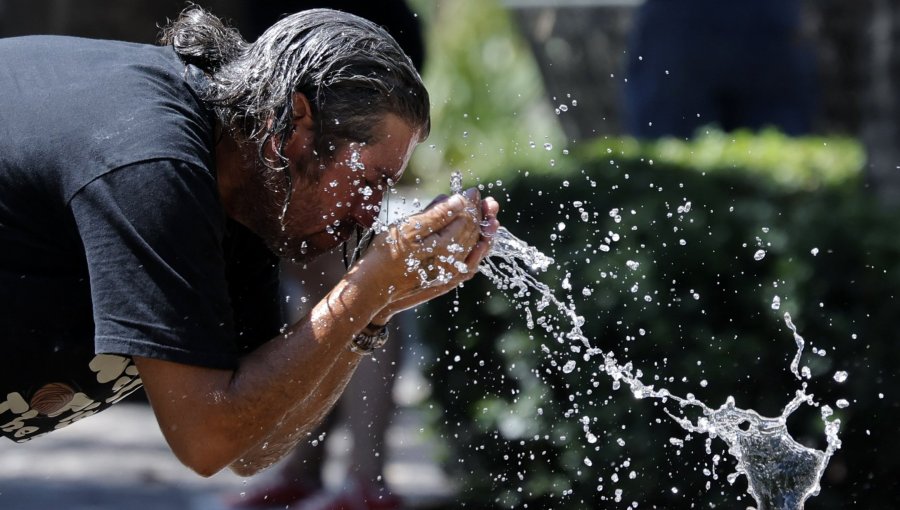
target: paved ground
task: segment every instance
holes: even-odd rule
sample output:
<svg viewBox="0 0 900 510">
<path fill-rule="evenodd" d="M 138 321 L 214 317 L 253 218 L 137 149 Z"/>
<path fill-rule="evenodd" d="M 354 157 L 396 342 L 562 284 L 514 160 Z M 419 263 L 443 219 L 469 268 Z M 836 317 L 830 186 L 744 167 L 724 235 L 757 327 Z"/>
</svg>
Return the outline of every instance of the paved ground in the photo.
<svg viewBox="0 0 900 510">
<path fill-rule="evenodd" d="M 248 480 L 229 473 L 222 473 L 205 480 L 182 466 L 169 451 L 147 405 L 123 403 L 97 415 L 25 444 L 18 444 L 0 439 L 0 510 L 224 510 L 223 497 L 239 495 L 266 474 Z M 447 481 L 433 460 L 432 438 L 421 426 L 421 421 L 415 411 L 401 407 L 388 436 L 388 463 L 385 476 L 390 486 L 414 508 L 433 506 L 451 497 Z M 344 460 L 341 451 L 346 449 L 346 433 L 338 431 L 329 444 L 330 459 L 326 467 L 325 483 L 336 484 Z"/>
</svg>

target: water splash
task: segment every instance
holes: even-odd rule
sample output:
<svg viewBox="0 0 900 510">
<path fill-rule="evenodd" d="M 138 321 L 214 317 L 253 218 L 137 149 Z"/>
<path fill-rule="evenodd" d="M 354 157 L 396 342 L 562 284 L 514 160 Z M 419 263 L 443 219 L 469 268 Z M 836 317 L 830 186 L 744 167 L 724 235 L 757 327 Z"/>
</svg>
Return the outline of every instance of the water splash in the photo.
<svg viewBox="0 0 900 510">
<path fill-rule="evenodd" d="M 673 401 L 683 410 L 688 407 L 700 408 L 702 415 L 694 421 L 665 409 L 666 413 L 685 430 L 721 439 L 727 446 L 727 451 L 737 462 L 736 473 L 728 477 L 731 483 L 740 475 L 747 476 L 749 493 L 756 500 L 759 510 L 800 510 L 808 498 L 819 493 L 819 482 L 831 456 L 842 445 L 838 436 L 841 421 L 832 417 L 832 409 L 815 401 L 812 394 L 807 394 L 805 381 L 779 416 L 772 418 L 761 416 L 756 411 L 738 408 L 732 396 L 719 408 L 713 409 L 690 394 L 685 398 L 672 394 L 666 389 L 643 384 L 640 370 L 635 370 L 631 363 L 619 364 L 613 352 L 605 352 L 593 346 L 581 329 L 585 320 L 578 315 L 573 304 L 559 300 L 549 287 L 535 278 L 532 272 L 545 271 L 554 261 L 502 227 L 496 234 L 492 250 L 479 269 L 501 290 L 509 292 L 524 307 L 529 329 L 539 325 L 563 343 L 567 340 L 578 340 L 578 344 L 569 344 L 573 353 L 582 353 L 582 358 L 586 363 L 596 356 L 602 358 L 601 370 L 613 380 L 613 389 L 619 389 L 624 382 L 637 399 L 654 398 L 666 403 Z M 786 427 L 787 418 L 803 404 L 820 407 L 827 443 L 826 451 L 805 447 L 792 438 Z M 805 344 L 788 314 L 784 313 L 784 321 L 794 336 L 797 352 L 790 366 L 791 372 L 802 381 L 799 365 Z M 531 302 L 538 314 L 551 305 L 569 321 L 568 329 L 541 316 L 537 321 L 528 307 Z M 561 369 L 567 374 L 576 368 L 576 362 L 570 359 Z M 458 191 L 462 186 L 455 180 Z"/>
</svg>

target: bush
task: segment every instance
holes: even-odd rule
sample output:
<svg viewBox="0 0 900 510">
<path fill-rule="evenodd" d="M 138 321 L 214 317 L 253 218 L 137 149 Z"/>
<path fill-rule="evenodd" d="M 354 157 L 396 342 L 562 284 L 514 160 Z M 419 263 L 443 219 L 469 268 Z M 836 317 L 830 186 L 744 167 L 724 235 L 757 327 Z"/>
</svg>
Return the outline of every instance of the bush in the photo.
<svg viewBox="0 0 900 510">
<path fill-rule="evenodd" d="M 738 406 L 776 417 L 800 384 L 787 369 L 797 349 L 782 316 L 789 311 L 808 345 L 802 363 L 812 369 L 811 391 L 842 418 L 844 447 L 830 462 L 821 493 L 807 508 L 891 508 L 898 504 L 898 447 L 889 439 L 895 433 L 898 401 L 894 395 L 898 358 L 893 316 L 900 275 L 894 267 L 900 253 L 893 216 L 876 205 L 861 185 L 862 150 L 849 140 L 791 140 L 773 133 L 727 135 L 712 133 L 691 143 L 670 141 L 642 144 L 629 140 L 605 140 L 582 150 L 553 174 L 522 169 L 489 191 L 504 201 L 503 221 L 511 231 L 556 259 L 552 269 L 538 277 L 575 305 L 586 321 L 583 331 L 596 347 L 615 352 L 620 363 L 631 362 L 645 373 L 644 381 L 682 395 L 692 393 L 714 408 L 733 395 Z M 743 477 L 732 487 L 725 479 L 735 466 L 719 440 L 710 444 L 722 462 L 713 462 L 704 437 L 692 437 L 666 416 L 659 401 L 637 400 L 625 389 L 615 390 L 593 361 L 579 361 L 572 374 L 561 371 L 562 364 L 579 356 L 540 328 L 528 329 L 522 303 L 493 288 L 487 278 L 476 278 L 458 291 L 420 311 L 437 356 L 429 369 L 438 431 L 451 446 L 447 466 L 461 478 L 461 503 L 477 508 L 624 508 L 636 501 L 642 509 L 752 506 Z M 824 436 L 817 409 L 807 407 L 794 414 L 788 426 L 797 441 L 824 449 Z M 851 375 L 842 385 L 831 378 L 837 369 Z M 834 407 L 838 397 L 851 401 L 845 410 Z"/>
</svg>

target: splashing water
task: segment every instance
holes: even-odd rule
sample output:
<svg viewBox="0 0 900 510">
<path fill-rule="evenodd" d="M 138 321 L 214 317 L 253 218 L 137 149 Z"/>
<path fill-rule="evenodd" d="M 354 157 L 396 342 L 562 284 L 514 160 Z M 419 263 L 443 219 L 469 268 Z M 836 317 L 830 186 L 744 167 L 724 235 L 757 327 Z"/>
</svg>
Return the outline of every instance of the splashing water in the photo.
<svg viewBox="0 0 900 510">
<path fill-rule="evenodd" d="M 806 382 L 777 418 L 760 416 L 756 411 L 737 408 L 732 396 L 719 408 L 713 409 L 690 394 L 686 398 L 671 394 L 668 390 L 644 384 L 641 380 L 642 373 L 629 362 L 621 366 L 612 352 L 605 352 L 592 346 L 581 330 L 585 319 L 578 315 L 573 304 L 560 301 L 548 286 L 535 278 L 531 272 L 545 271 L 554 260 L 502 228 L 497 232 L 490 256 L 483 261 L 480 270 L 500 290 L 508 292 L 518 301 L 527 300 L 524 308 L 529 329 L 536 326 L 527 301 L 533 299 L 534 307 L 539 313 L 551 305 L 569 320 L 568 331 L 545 320 L 536 322 L 561 343 L 567 340 L 577 340 L 568 347 L 587 363 L 595 356 L 602 357 L 601 370 L 613 380 L 613 389 L 619 389 L 624 381 L 637 399 L 654 398 L 666 403 L 673 400 L 682 410 L 688 407 L 699 408 L 703 415 L 694 421 L 677 416 L 667 409 L 666 413 L 685 430 L 721 439 L 727 446 L 727 451 L 737 462 L 736 472 L 727 478 L 732 484 L 739 475 L 747 476 L 749 493 L 756 500 L 759 510 L 800 510 L 808 498 L 819 493 L 819 482 L 831 456 L 842 445 L 839 438 L 840 420 L 832 417 L 832 409 L 815 401 L 812 394 L 806 394 Z M 828 446 L 825 451 L 805 447 L 794 440 L 787 431 L 786 423 L 789 416 L 803 404 L 820 407 Z M 784 313 L 784 321 L 794 335 L 797 352 L 790 365 L 791 372 L 802 381 L 799 365 L 805 343 L 788 314 Z M 569 359 L 561 369 L 566 373 L 573 372 L 578 362 Z M 461 177 L 455 172 L 452 189 L 455 193 L 461 191 Z"/>
</svg>

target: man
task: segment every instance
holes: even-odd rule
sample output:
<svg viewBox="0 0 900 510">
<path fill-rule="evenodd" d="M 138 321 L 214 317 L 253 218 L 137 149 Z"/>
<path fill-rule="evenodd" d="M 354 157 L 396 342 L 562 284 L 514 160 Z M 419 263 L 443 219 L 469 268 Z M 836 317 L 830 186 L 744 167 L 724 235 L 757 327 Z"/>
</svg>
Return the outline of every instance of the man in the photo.
<svg viewBox="0 0 900 510">
<path fill-rule="evenodd" d="M 407 313 L 395 316 L 390 327 L 390 341 L 378 353 L 372 363 L 362 363 L 332 410 L 319 426 L 272 470 L 244 490 L 226 492 L 225 503 L 234 508 L 252 508 L 275 506 L 297 510 L 326 510 L 330 508 L 371 508 L 389 510 L 405 507 L 399 495 L 391 491 L 385 467 L 391 452 L 387 444 L 387 433 L 396 410 L 393 394 L 396 374 L 402 367 L 402 350 L 415 335 L 413 315 Z M 327 7 L 358 15 L 388 30 L 418 71 L 424 64 L 424 42 L 419 18 L 404 0 L 285 0 L 277 2 L 241 2 L 245 9 L 240 31 L 246 38 L 255 39 L 287 12 Z M 340 253 L 326 254 L 311 263 L 296 264 L 281 262 L 282 291 L 287 295 L 283 303 L 287 317 L 295 319 L 304 316 L 310 303 L 315 303 L 345 273 Z M 347 463 L 336 487 L 326 486 L 324 476 L 329 450 L 340 435 L 333 432 L 347 426 L 349 443 L 346 449 Z M 327 438 L 324 442 L 311 440 L 324 434 Z M 397 217 L 398 211 L 391 210 L 390 217 Z"/>
<path fill-rule="evenodd" d="M 386 32 L 359 17 L 328 10 L 303 11 L 278 22 L 250 46 L 208 12 L 192 7 L 165 30 L 163 47 L 56 37 L 0 39 L 0 241 L 0 332 L 9 352 L 0 363 L 0 435 L 23 441 L 104 409 L 143 384 L 166 439 L 180 460 L 203 476 L 228 467 L 246 476 L 275 463 L 329 411 L 362 357 L 383 344 L 385 326 L 394 314 L 441 295 L 474 275 L 497 227 L 498 204 L 491 198 L 480 201 L 474 191 L 437 201 L 423 212 L 380 232 L 339 283 L 299 322 L 279 329 L 276 256 L 303 260 L 328 251 L 346 241 L 356 229 L 374 225 L 384 192 L 401 177 L 415 145 L 428 135 L 428 94 L 408 59 Z"/>
</svg>

